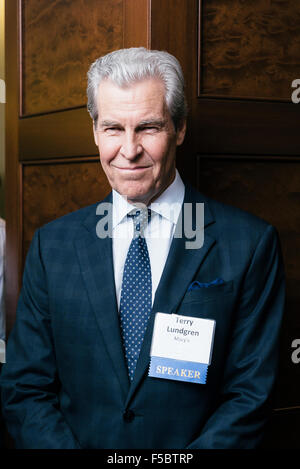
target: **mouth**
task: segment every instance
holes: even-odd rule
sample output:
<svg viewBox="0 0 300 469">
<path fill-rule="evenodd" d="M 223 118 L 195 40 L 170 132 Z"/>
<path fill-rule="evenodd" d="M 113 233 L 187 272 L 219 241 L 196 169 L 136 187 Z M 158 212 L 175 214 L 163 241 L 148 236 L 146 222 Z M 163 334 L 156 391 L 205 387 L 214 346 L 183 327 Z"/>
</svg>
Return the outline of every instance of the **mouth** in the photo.
<svg viewBox="0 0 300 469">
<path fill-rule="evenodd" d="M 150 166 L 145 166 L 127 167 L 120 167 L 114 166 L 114 168 L 120 171 L 132 173 L 135 173 L 142 172 L 150 168 Z"/>
</svg>

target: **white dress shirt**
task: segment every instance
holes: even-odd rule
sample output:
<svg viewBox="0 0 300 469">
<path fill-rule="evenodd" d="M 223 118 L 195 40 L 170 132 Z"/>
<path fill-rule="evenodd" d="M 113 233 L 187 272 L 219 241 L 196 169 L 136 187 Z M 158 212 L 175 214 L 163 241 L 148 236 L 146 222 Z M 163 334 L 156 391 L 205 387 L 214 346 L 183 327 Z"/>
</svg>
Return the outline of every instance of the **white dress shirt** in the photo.
<svg viewBox="0 0 300 469">
<path fill-rule="evenodd" d="M 152 305 L 154 300 L 156 290 L 160 280 L 167 258 L 174 233 L 175 228 L 180 212 L 184 198 L 185 188 L 181 178 L 176 169 L 176 175 L 172 184 L 152 203 L 148 207 L 152 211 L 151 216 L 151 220 L 145 229 L 144 234 L 148 249 L 151 267 L 152 281 Z M 119 309 L 120 303 L 123 270 L 127 254 L 133 235 L 133 223 L 132 219 L 128 219 L 127 214 L 136 207 L 130 203 L 117 192 L 113 190 L 113 213 L 112 230 L 113 262 L 117 302 Z"/>
</svg>

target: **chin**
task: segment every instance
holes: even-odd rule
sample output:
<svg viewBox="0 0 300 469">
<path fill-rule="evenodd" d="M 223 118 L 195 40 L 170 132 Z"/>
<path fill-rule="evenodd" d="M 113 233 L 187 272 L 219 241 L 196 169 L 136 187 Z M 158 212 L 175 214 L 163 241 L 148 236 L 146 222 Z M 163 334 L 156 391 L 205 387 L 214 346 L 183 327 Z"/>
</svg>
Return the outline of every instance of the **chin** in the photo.
<svg viewBox="0 0 300 469">
<path fill-rule="evenodd" d="M 123 196 L 126 197 L 129 203 L 133 204 L 138 203 L 142 203 L 146 205 L 148 205 L 150 200 L 151 200 L 151 195 L 147 194 L 135 193 L 127 193 L 127 194 Z"/>
<path fill-rule="evenodd" d="M 149 189 L 143 188 L 135 188 L 131 187 L 131 188 L 127 186 L 128 187 L 121 188 L 123 189 L 118 192 L 122 195 L 128 199 L 128 201 L 134 202 L 138 202 L 147 203 L 151 198 L 151 192 Z"/>
<path fill-rule="evenodd" d="M 144 195 L 131 194 L 127 194 L 123 196 L 126 197 L 129 203 L 133 204 L 138 203 L 142 203 L 146 205 L 148 205 L 149 197 L 148 197 Z"/>
</svg>

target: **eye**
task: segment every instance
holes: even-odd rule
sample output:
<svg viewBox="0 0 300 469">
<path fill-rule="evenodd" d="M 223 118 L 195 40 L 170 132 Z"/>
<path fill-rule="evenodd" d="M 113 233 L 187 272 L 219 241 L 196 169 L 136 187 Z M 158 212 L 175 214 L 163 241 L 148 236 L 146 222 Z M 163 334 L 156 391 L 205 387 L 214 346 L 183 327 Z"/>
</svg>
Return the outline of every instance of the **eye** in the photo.
<svg viewBox="0 0 300 469">
<path fill-rule="evenodd" d="M 150 134 L 158 132 L 161 129 L 157 126 L 145 126 L 147 127 L 142 127 L 140 130 L 147 133 L 152 133 Z"/>
<path fill-rule="evenodd" d="M 104 127 L 104 132 L 110 134 L 117 134 L 121 132 L 122 130 L 122 128 L 120 127 L 106 127 L 105 129 Z"/>
</svg>

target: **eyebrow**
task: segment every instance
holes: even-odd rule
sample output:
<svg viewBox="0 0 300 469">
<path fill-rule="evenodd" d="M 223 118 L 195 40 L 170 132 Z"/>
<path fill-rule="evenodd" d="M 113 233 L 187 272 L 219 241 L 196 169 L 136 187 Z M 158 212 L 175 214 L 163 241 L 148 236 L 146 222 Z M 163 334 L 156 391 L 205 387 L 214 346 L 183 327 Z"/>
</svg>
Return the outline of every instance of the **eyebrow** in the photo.
<svg viewBox="0 0 300 469">
<path fill-rule="evenodd" d="M 140 122 L 139 123 L 137 127 L 153 125 L 153 126 L 164 127 L 166 123 L 165 120 L 158 119 L 152 118 L 148 119 L 147 119 Z"/>
<path fill-rule="evenodd" d="M 114 121 L 105 120 L 99 123 L 100 128 L 101 127 L 110 127 L 119 126 L 122 124 L 118 123 L 120 122 Z"/>
<path fill-rule="evenodd" d="M 165 120 L 158 119 L 154 118 L 150 118 L 139 122 L 135 128 L 139 128 L 145 126 L 149 126 L 149 125 L 158 127 L 163 128 L 166 124 Z M 99 126 L 102 128 L 107 127 L 116 127 L 121 126 L 122 128 L 122 124 L 120 122 L 111 120 L 105 120 L 101 122 L 99 122 Z"/>
</svg>

